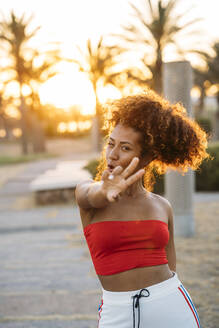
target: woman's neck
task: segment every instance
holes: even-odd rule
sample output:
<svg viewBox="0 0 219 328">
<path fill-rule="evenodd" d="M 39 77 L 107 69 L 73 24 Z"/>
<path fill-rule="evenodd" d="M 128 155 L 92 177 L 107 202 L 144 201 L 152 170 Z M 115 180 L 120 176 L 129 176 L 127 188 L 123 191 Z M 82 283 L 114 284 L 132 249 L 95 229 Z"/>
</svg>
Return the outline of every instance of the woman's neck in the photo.
<svg viewBox="0 0 219 328">
<path fill-rule="evenodd" d="M 136 198 L 140 196 L 138 195 L 146 194 L 147 192 L 148 191 L 144 188 L 143 184 L 143 180 L 142 178 L 138 180 L 129 187 L 127 189 L 124 194 L 125 195 L 129 197 Z"/>
</svg>

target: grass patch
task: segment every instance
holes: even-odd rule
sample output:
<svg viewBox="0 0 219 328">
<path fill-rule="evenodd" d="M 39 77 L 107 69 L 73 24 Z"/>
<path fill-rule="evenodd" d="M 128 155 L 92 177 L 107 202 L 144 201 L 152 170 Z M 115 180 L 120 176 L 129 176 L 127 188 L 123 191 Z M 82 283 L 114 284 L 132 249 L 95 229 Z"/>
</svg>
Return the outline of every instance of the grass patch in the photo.
<svg viewBox="0 0 219 328">
<path fill-rule="evenodd" d="M 13 164 L 23 163 L 35 161 L 43 159 L 53 158 L 58 156 L 59 155 L 48 153 L 40 153 L 36 154 L 32 154 L 13 156 L 0 156 L 0 166 L 8 165 Z"/>
</svg>

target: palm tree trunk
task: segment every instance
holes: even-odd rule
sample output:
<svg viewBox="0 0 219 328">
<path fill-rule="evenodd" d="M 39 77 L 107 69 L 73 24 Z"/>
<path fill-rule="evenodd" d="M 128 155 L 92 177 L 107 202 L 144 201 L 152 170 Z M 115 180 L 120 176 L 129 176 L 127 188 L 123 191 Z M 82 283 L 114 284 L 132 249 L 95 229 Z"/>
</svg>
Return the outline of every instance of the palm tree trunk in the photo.
<svg viewBox="0 0 219 328">
<path fill-rule="evenodd" d="M 154 85 L 154 88 L 156 92 L 160 95 L 162 94 L 162 56 L 160 43 L 158 41 L 157 52 L 157 57 L 155 65 Z"/>
<path fill-rule="evenodd" d="M 199 100 L 198 109 L 198 115 L 201 116 L 203 114 L 204 106 L 205 93 L 205 89 L 203 85 L 201 88 L 201 92 Z"/>
<path fill-rule="evenodd" d="M 9 140 L 11 136 L 11 132 L 9 127 L 8 125 L 8 121 L 6 117 L 5 117 L 3 113 L 0 117 L 0 119 L 2 122 L 2 124 L 6 134 L 5 137 L 5 139 Z"/>
<path fill-rule="evenodd" d="M 22 153 L 24 154 L 28 154 L 28 142 L 27 125 L 26 110 L 26 106 L 24 98 L 21 93 L 21 90 L 20 93 L 20 105 L 19 107 L 21 115 L 21 123 L 22 137 L 21 135 Z"/>
<path fill-rule="evenodd" d="M 42 153 L 46 151 L 45 138 L 44 130 L 42 122 L 38 119 L 37 115 L 33 112 L 32 112 L 30 113 L 29 114 L 29 118 L 31 130 L 31 140 L 34 154 L 35 153 Z"/>
<path fill-rule="evenodd" d="M 92 132 L 92 138 L 93 150 L 96 152 L 100 152 L 102 147 L 101 127 L 101 106 L 98 99 L 97 95 L 96 86 L 93 86 L 96 100 L 96 113 L 94 119 L 93 117 Z"/>
</svg>

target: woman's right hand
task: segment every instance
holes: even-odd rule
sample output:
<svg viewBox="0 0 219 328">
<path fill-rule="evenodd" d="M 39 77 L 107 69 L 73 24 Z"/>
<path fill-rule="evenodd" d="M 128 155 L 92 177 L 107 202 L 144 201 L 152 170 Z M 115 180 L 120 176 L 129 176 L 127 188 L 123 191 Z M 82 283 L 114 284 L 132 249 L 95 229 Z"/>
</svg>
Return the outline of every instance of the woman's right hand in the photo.
<svg viewBox="0 0 219 328">
<path fill-rule="evenodd" d="M 120 166 L 115 167 L 111 173 L 108 169 L 104 171 L 102 177 L 102 188 L 101 186 L 102 191 L 106 197 L 109 202 L 114 202 L 114 201 L 119 199 L 119 198 L 123 193 L 126 189 L 143 176 L 145 172 L 144 169 L 141 169 L 137 171 L 137 172 L 133 174 L 133 173 L 137 166 L 139 162 L 139 158 L 135 157 L 134 157 L 128 166 L 124 169 Z"/>
</svg>

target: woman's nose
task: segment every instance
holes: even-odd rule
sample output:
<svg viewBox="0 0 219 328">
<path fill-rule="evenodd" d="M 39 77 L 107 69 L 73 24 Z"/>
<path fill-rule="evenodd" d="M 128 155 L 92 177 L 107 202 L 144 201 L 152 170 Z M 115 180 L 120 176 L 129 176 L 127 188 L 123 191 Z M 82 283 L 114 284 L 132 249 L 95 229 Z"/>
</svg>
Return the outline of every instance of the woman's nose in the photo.
<svg viewBox="0 0 219 328">
<path fill-rule="evenodd" d="M 109 155 L 110 159 L 118 159 L 118 152 L 117 148 L 113 148 L 110 153 Z"/>
</svg>

